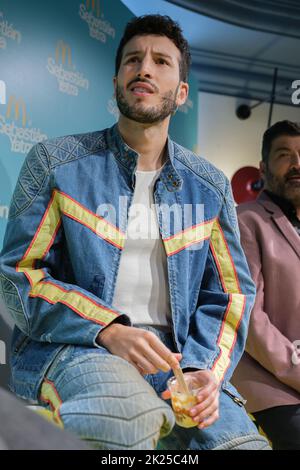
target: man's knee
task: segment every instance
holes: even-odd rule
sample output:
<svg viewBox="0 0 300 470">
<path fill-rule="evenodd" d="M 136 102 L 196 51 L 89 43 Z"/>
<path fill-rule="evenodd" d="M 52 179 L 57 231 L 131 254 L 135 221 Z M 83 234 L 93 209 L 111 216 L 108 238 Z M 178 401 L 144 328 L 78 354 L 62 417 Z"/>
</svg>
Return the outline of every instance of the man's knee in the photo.
<svg viewBox="0 0 300 470">
<path fill-rule="evenodd" d="M 169 405 L 159 398 L 154 390 L 145 380 L 134 367 L 122 359 L 112 356 L 102 356 L 96 355 L 92 357 L 83 357 L 68 364 L 66 373 L 58 381 L 56 393 L 60 396 L 59 415 L 64 427 L 77 434 L 99 448 L 118 449 L 154 449 L 159 438 L 169 434 L 174 424 L 174 415 Z"/>
<path fill-rule="evenodd" d="M 115 393 L 111 390 L 105 393 L 92 393 L 63 403 L 60 408 L 60 416 L 65 428 L 69 429 L 98 448 L 117 449 L 152 449 L 156 447 L 159 438 L 169 433 L 174 425 L 174 418 L 170 407 L 148 390 L 139 390 L 137 393 L 129 387 L 124 387 L 124 393 Z"/>
</svg>

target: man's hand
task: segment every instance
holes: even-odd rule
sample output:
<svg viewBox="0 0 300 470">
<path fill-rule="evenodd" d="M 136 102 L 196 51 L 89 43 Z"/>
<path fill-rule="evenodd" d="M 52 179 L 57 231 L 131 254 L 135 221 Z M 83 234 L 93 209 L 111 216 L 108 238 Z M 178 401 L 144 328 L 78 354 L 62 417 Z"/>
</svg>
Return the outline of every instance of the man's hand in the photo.
<svg viewBox="0 0 300 470">
<path fill-rule="evenodd" d="M 198 425 L 198 429 L 203 429 L 213 424 L 219 417 L 219 386 L 217 380 L 214 375 L 210 370 L 198 370 L 200 371 L 190 372 L 183 375 L 190 375 L 199 380 L 199 387 L 203 387 L 197 396 L 198 402 L 190 411 L 190 415 Z M 162 399 L 170 399 L 170 392 L 167 390 L 162 393 Z"/>
<path fill-rule="evenodd" d="M 133 327 L 129 327 L 118 323 L 114 323 L 100 332 L 97 338 L 98 344 L 103 346 L 113 354 L 118 356 L 126 360 L 136 367 L 142 375 L 150 374 L 154 374 L 161 370 L 167 373 L 171 368 L 178 367 L 182 354 L 172 353 L 155 334 L 149 331 Z"/>
</svg>

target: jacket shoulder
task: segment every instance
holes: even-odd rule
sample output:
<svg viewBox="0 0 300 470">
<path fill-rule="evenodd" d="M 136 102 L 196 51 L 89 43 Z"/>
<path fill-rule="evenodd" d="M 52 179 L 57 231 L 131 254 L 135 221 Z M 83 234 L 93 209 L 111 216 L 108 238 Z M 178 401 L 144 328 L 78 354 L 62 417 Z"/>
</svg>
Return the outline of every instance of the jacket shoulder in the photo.
<svg viewBox="0 0 300 470">
<path fill-rule="evenodd" d="M 39 145 L 46 151 L 48 157 L 50 169 L 57 165 L 71 161 L 89 155 L 106 147 L 105 130 L 64 136 L 51 139 L 44 141 Z"/>
<path fill-rule="evenodd" d="M 208 186 L 215 191 L 217 190 L 223 196 L 225 195 L 227 184 L 228 186 L 228 180 L 224 173 L 210 162 L 204 158 L 185 148 L 174 142 L 176 157 L 181 163 L 187 167 Z"/>
<path fill-rule="evenodd" d="M 266 210 L 264 206 L 257 201 L 252 201 L 245 203 L 241 204 L 237 207 L 237 211 L 238 221 L 241 229 L 242 224 L 250 230 L 255 230 L 259 229 L 260 230 L 265 226 L 270 224 L 271 214 Z"/>
<path fill-rule="evenodd" d="M 37 144 L 32 147 L 25 160 L 22 166 L 12 198 L 9 213 L 9 219 L 13 218 L 17 216 L 27 209 L 33 200 L 41 190 L 42 186 L 49 176 L 54 167 L 91 154 L 104 148 L 106 144 L 104 136 L 105 130 L 101 131 L 67 136 L 50 139 Z"/>
<path fill-rule="evenodd" d="M 237 213 L 239 218 L 243 219 L 252 218 L 256 216 L 257 215 L 261 215 L 265 213 L 265 211 L 264 207 L 255 200 L 255 201 L 246 202 L 238 205 L 237 208 Z"/>
</svg>

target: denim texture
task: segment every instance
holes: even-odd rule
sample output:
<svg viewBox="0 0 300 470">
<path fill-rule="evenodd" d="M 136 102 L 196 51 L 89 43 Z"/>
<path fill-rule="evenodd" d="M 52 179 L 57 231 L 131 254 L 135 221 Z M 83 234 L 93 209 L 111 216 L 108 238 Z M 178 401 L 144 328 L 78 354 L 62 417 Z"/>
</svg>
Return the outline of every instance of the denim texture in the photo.
<svg viewBox="0 0 300 470">
<path fill-rule="evenodd" d="M 0 263 L 0 292 L 8 310 L 16 324 L 12 345 L 11 363 L 12 369 L 11 389 L 20 396 L 36 401 L 46 372 L 59 352 L 67 344 L 97 349 L 96 338 L 100 331 L 114 320 L 129 326 L 133 323 L 126 312 L 117 311 L 112 304 L 128 219 L 128 213 L 133 197 L 138 154 L 124 142 L 116 126 L 101 131 L 52 139 L 34 146 L 25 160 L 13 195 Z M 171 326 L 175 350 L 183 354 L 182 368 L 211 369 L 226 388 L 231 389 L 230 378 L 244 350 L 250 313 L 256 292 L 240 243 L 234 205 L 229 182 L 223 173 L 206 160 L 168 139 L 167 146 L 167 161 L 154 187 L 154 199 L 156 204 L 160 234 L 166 250 L 172 322 Z M 183 219 L 178 226 L 175 219 L 188 207 L 188 223 Z M 119 204 L 120 198 L 126 198 L 126 205 Z M 202 227 L 204 231 L 198 234 L 195 227 Z M 173 207 L 177 216 L 169 217 Z M 188 238 L 192 232 L 196 240 Z M 199 204 L 203 211 L 195 210 Z"/>
<path fill-rule="evenodd" d="M 99 449 L 156 449 L 158 444 L 160 449 L 177 450 L 192 449 L 265 450 L 269 449 L 267 440 L 257 432 L 256 427 L 248 416 L 243 406 L 238 405 L 223 389 L 220 394 L 220 419 L 206 430 L 195 428 L 185 429 L 176 425 L 170 403 L 162 400 L 159 395 L 166 389 L 166 382 L 173 372 L 150 375 L 142 377 L 134 367 L 122 358 L 112 355 L 104 348 L 93 350 L 86 347 L 66 346 L 57 357 L 47 374 L 47 380 L 53 384 L 62 402 L 59 409 L 59 414 L 65 428 L 87 441 L 92 446 Z M 141 327 L 155 333 L 170 349 L 174 350 L 172 335 L 154 327 Z M 41 399 L 41 405 L 46 406 Z"/>
</svg>

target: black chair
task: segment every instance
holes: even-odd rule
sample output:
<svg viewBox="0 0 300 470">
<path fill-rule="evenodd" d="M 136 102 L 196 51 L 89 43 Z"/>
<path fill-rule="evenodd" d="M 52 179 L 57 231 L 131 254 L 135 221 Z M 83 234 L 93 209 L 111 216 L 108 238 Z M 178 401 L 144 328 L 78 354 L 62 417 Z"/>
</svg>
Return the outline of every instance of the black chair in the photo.
<svg viewBox="0 0 300 470">
<path fill-rule="evenodd" d="M 0 388 L 0 450 L 88 450 L 89 448 L 85 443 L 69 432 L 60 429 L 25 407 L 23 403 L 13 395 Z"/>
</svg>

